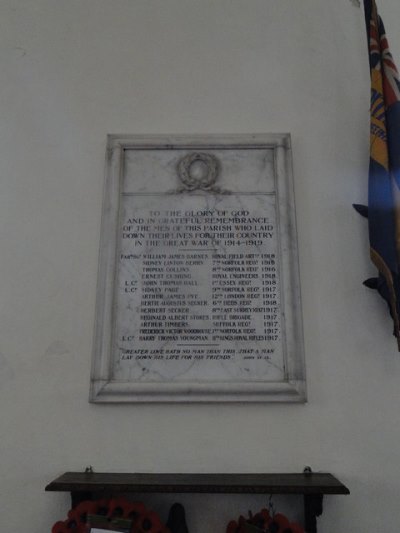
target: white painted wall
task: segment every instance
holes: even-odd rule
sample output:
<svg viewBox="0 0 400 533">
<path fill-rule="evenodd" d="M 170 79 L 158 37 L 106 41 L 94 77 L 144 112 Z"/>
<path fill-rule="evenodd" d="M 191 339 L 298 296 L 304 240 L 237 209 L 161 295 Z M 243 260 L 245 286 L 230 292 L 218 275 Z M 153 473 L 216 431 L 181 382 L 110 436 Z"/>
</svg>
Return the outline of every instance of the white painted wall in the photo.
<svg viewBox="0 0 400 533">
<path fill-rule="evenodd" d="M 300 471 L 308 463 L 316 470 L 331 471 L 350 487 L 352 495 L 327 497 L 319 528 L 322 533 L 359 533 L 396 530 L 400 517 L 398 499 L 400 472 L 400 359 L 383 302 L 360 283 L 375 272 L 368 260 L 366 222 L 353 211 L 351 202 L 364 202 L 367 192 L 369 80 L 363 14 L 350 0 L 2 0 L 0 4 L 0 240 L 1 244 L 0 311 L 0 501 L 3 508 L 0 531 L 46 532 L 70 508 L 67 494 L 44 493 L 45 484 L 66 470 L 80 470 L 91 463 L 97 471 L 257 472 Z M 88 396 L 106 133 L 239 133 L 292 132 L 309 401 L 306 405 L 121 406 L 90 405 Z M 190 533 L 223 532 L 226 521 L 251 507 L 253 500 L 221 497 L 196 497 L 188 501 Z M 400 64 L 399 0 L 380 0 L 381 7 L 395 56 Z M 162 511 L 170 501 L 152 496 L 151 503 Z M 254 511 L 265 499 L 254 498 Z"/>
</svg>

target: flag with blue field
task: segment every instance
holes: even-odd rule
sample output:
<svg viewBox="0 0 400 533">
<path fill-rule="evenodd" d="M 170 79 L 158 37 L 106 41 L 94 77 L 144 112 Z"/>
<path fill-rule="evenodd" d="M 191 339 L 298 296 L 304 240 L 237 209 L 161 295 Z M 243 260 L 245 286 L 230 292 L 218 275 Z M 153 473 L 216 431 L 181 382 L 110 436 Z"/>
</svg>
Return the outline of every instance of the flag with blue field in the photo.
<svg viewBox="0 0 400 533">
<path fill-rule="evenodd" d="M 384 26 L 378 14 L 375 0 L 364 0 L 364 4 L 368 41 L 371 81 L 370 134 L 370 156 L 368 202 L 368 209 L 356 205 L 357 210 L 368 217 L 371 260 L 378 269 L 378 277 L 370 279 L 365 282 L 368 287 L 376 289 L 387 302 L 394 326 L 394 331 L 400 351 L 400 327 L 399 323 L 400 311 L 400 86 L 399 75 L 390 52 Z"/>
</svg>

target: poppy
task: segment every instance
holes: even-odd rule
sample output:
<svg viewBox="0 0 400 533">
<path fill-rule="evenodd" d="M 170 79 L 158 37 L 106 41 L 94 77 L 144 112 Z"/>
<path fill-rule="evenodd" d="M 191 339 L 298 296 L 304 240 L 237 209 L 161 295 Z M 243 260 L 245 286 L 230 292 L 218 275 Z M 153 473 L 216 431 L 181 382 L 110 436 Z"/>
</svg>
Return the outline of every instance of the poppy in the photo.
<svg viewBox="0 0 400 533">
<path fill-rule="evenodd" d="M 81 524 L 77 519 L 73 518 L 66 520 L 66 525 L 68 533 L 86 533 L 87 529 L 85 524 Z"/>
<path fill-rule="evenodd" d="M 133 525 L 140 521 L 143 516 L 144 516 L 146 512 L 146 508 L 144 504 L 140 502 L 130 502 L 129 507 L 127 510 L 127 518 L 133 521 Z"/>
<path fill-rule="evenodd" d="M 87 518 L 89 514 L 95 514 L 96 509 L 97 507 L 97 503 L 89 500 L 81 502 L 75 507 L 71 509 L 68 513 L 68 520 L 75 521 L 78 525 L 87 524 Z"/>
<path fill-rule="evenodd" d="M 227 527 L 226 533 L 238 533 L 239 529 L 238 523 L 235 521 L 230 521 Z"/>
<path fill-rule="evenodd" d="M 108 508 L 108 512 L 107 516 L 111 518 L 127 518 L 132 504 L 129 501 L 122 497 L 118 498 L 114 498 L 109 501 Z"/>
<path fill-rule="evenodd" d="M 289 528 L 289 521 L 283 514 L 279 513 L 278 513 L 273 516 L 271 523 L 269 524 L 269 528 L 271 533 L 282 533 L 287 529 Z"/>
<path fill-rule="evenodd" d="M 105 498 L 97 500 L 95 500 L 92 502 L 94 506 L 93 511 L 91 514 L 95 515 L 104 516 L 108 516 L 109 510 L 109 504 L 110 500 Z"/>
<path fill-rule="evenodd" d="M 70 529 L 69 531 L 66 524 L 66 521 L 59 521 L 55 523 L 52 528 L 51 533 L 70 533 Z"/>
<path fill-rule="evenodd" d="M 259 528 L 259 529 L 266 530 L 271 522 L 271 518 L 269 513 L 267 509 L 262 509 L 259 513 L 255 514 L 251 520 L 251 524 Z"/>
</svg>

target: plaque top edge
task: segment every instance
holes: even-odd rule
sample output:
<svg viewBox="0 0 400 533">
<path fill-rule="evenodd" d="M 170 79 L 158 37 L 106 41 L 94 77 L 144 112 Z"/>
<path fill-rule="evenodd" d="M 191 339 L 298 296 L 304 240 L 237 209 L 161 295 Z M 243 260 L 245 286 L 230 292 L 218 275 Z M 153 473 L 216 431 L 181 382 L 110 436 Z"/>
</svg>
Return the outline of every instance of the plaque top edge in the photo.
<svg viewBox="0 0 400 533">
<path fill-rule="evenodd" d="M 278 147 L 290 148 L 291 144 L 291 134 L 286 132 L 280 133 L 237 134 L 181 134 L 177 135 L 159 134 L 107 134 L 107 141 L 108 148 L 121 147 L 125 149 L 153 149 L 156 147 L 160 149 L 192 149 L 197 147 L 202 148 L 220 148 L 220 149 L 232 147 L 237 148 L 255 148 Z"/>
</svg>

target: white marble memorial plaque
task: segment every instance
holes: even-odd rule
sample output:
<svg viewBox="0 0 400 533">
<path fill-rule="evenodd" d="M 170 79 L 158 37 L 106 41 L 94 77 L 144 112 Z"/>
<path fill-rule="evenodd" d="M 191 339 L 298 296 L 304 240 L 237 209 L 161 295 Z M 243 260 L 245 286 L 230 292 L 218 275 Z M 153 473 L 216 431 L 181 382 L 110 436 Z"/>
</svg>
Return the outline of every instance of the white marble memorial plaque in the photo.
<svg viewBox="0 0 400 533">
<path fill-rule="evenodd" d="M 305 401 L 305 378 L 290 142 L 289 135 L 265 135 L 188 137 L 166 137 L 110 136 L 104 200 L 91 391 L 90 400 L 98 402 L 169 401 Z"/>
</svg>

